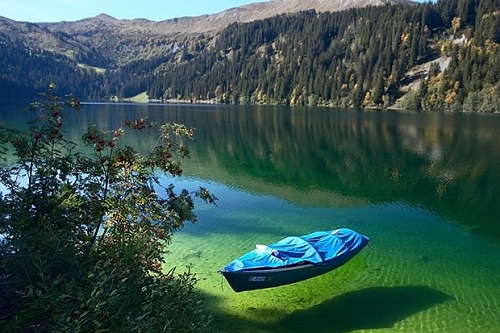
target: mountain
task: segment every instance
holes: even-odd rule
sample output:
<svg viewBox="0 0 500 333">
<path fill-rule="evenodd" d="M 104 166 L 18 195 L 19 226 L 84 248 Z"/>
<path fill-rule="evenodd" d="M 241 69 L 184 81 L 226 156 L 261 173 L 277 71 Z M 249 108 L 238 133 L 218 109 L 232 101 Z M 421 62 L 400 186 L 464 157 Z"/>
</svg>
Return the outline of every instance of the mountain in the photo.
<svg viewBox="0 0 500 333">
<path fill-rule="evenodd" d="M 343 106 L 350 107 L 398 107 L 428 110 L 478 110 L 490 113 L 500 108 L 500 0 L 469 1 L 465 0 L 440 0 L 436 2 L 324 0 L 277 0 L 266 3 L 256 3 L 215 14 L 153 22 L 145 19 L 119 20 L 105 14 L 73 22 L 37 23 L 17 22 L 0 16 L 0 83 L 2 95 L 45 90 L 50 82 L 56 82 L 63 92 L 73 92 L 84 100 L 121 99 L 141 94 L 151 100 L 228 103 Z"/>
<path fill-rule="evenodd" d="M 146 59 L 162 53 L 176 51 L 183 42 L 197 40 L 201 36 L 214 36 L 222 29 L 235 22 L 251 22 L 282 14 L 311 10 L 318 12 L 330 12 L 346 10 L 352 8 L 371 6 L 379 6 L 389 4 L 412 4 L 411 0 L 276 0 L 268 2 L 254 3 L 229 9 L 216 14 L 193 17 L 182 17 L 157 22 L 144 19 L 120 20 L 106 14 L 101 14 L 97 16 L 76 21 L 67 21 L 48 23 L 39 23 L 19 22 L 0 16 L 0 42 L 17 40 L 27 47 L 40 49 L 73 57 L 80 54 L 80 58 L 86 60 L 86 65 L 114 68 L 120 66 L 137 59 Z"/>
<path fill-rule="evenodd" d="M 412 0 L 274 0 L 274 1 L 255 3 L 229 9 L 215 14 L 192 17 L 182 17 L 156 22 L 144 19 L 118 20 L 106 14 L 102 14 L 95 17 L 74 22 L 40 23 L 52 31 L 62 31 L 72 34 L 81 34 L 88 28 L 92 29 L 96 27 L 121 30 L 125 33 L 144 33 L 156 35 L 172 35 L 216 32 L 234 22 L 249 22 L 263 19 L 282 14 L 311 10 L 318 12 L 330 12 L 341 11 L 353 8 L 391 4 L 412 4 Z"/>
<path fill-rule="evenodd" d="M 203 49 L 211 45 L 222 29 L 236 22 L 251 22 L 279 15 L 311 10 L 319 12 L 332 12 L 361 7 L 394 4 L 412 4 L 409 0 L 276 0 L 268 2 L 251 4 L 226 10 L 216 14 L 193 17 L 182 17 L 157 22 L 144 19 L 120 20 L 106 14 L 77 21 L 48 22 L 42 23 L 19 22 L 0 16 L 0 44 L 11 47 L 15 55 L 4 56 L 4 62 L 13 57 L 21 62 L 32 62 L 33 53 L 45 53 L 36 57 L 49 61 L 50 53 L 56 57 L 60 55 L 68 58 L 55 60 L 65 67 L 72 67 L 67 61 L 73 61 L 75 70 L 86 68 L 99 72 L 119 69 L 137 61 L 141 62 L 151 58 L 156 62 L 170 59 L 186 48 Z M 10 72 L 3 75 L 5 81 L 7 77 L 23 75 L 21 69 L 16 73 Z M 18 90 L 29 90 L 31 84 L 20 82 Z M 40 89 L 39 83 L 31 89 Z M 31 77 L 37 77 L 36 73 L 32 73 Z M 39 71 L 39 75 L 43 75 L 43 71 Z"/>
<path fill-rule="evenodd" d="M 387 4 L 412 4 L 411 0 L 275 0 L 269 2 L 255 3 L 226 10 L 216 14 L 193 17 L 182 17 L 157 22 L 144 19 L 119 20 L 105 14 L 94 17 L 72 22 L 40 23 L 38 25 L 57 35 L 61 33 L 88 48 L 94 48 L 99 53 L 107 56 L 111 61 L 121 65 L 132 60 L 148 58 L 161 53 L 175 51 L 183 41 L 190 41 L 198 39 L 200 35 L 213 36 L 229 25 L 236 22 L 251 22 L 283 14 L 311 10 L 318 12 L 332 12 L 346 10 L 351 8 L 371 6 L 379 6 Z"/>
</svg>

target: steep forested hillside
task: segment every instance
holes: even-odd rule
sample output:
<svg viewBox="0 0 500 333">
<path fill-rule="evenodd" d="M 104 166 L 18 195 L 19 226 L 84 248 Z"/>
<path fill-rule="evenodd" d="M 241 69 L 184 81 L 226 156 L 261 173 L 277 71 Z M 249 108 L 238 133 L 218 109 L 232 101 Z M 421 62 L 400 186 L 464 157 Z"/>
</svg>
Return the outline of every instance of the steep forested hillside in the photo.
<svg viewBox="0 0 500 333">
<path fill-rule="evenodd" d="M 283 15 L 247 23 L 233 23 L 218 34 L 180 39 L 170 51 L 103 70 L 81 65 L 82 59 L 66 57 L 40 49 L 13 47 L 13 43 L 3 43 L 0 48 L 0 84 L 5 87 L 39 91 L 42 85 L 52 81 L 86 99 L 101 99 L 113 96 L 128 97 L 147 91 L 150 99 L 164 100 L 211 101 L 221 103 L 251 103 L 369 107 L 387 107 L 394 106 L 412 109 L 492 112 L 500 110 L 500 0 L 440 0 L 436 3 L 408 5 L 390 5 L 360 8 L 331 13 L 318 13 L 311 11 Z M 108 59 L 105 54 L 93 54 L 91 46 L 86 54 L 88 60 Z"/>
<path fill-rule="evenodd" d="M 57 53 L 45 51 L 42 49 L 29 49 L 19 44 L 11 43 L 7 48 L 5 43 L 0 46 L 0 97 L 10 97 L 33 96 L 40 92 L 46 91 L 49 83 L 54 82 L 59 82 L 60 93 L 65 94 L 73 93 L 83 96 L 87 99 L 96 99 L 103 98 L 107 93 L 107 89 L 103 85 L 104 75 L 98 75 L 93 71 L 82 68 L 72 59 Z"/>
<path fill-rule="evenodd" d="M 158 91 L 164 91 L 164 98 L 194 98 L 198 99 L 215 98 L 220 102 L 245 103 L 279 103 L 295 105 L 322 104 L 353 106 L 389 105 L 399 94 L 398 90 L 406 71 L 423 59 L 436 54 L 431 47 L 433 32 L 442 27 L 442 19 L 435 9 L 429 6 L 387 6 L 352 10 L 336 13 L 317 14 L 313 11 L 292 15 L 286 15 L 246 24 L 233 24 L 223 31 L 214 43 L 214 47 L 179 65 L 169 66 L 155 75 L 156 79 L 150 86 L 149 94 L 153 95 Z"/>
<path fill-rule="evenodd" d="M 411 87 L 410 91 L 397 106 L 405 108 L 430 110 L 479 111 L 489 112 L 500 109 L 499 93 L 500 55 L 498 44 L 500 40 L 500 7 L 498 1 L 448 1 L 414 6 L 393 6 L 360 8 L 336 13 L 317 14 L 313 11 L 281 16 L 251 23 L 231 25 L 218 36 L 213 47 L 201 53 L 191 53 L 186 49 L 183 62 L 164 66 L 147 79 L 148 93 L 154 98 L 201 100 L 214 98 L 218 103 L 276 103 L 296 105 L 324 105 L 366 107 L 387 107 L 392 105 Z M 421 63 L 428 63 L 441 57 L 448 60 L 446 69 L 438 67 L 438 61 L 427 70 L 411 75 L 406 74 Z M 415 80 L 419 85 L 410 85 Z"/>
</svg>

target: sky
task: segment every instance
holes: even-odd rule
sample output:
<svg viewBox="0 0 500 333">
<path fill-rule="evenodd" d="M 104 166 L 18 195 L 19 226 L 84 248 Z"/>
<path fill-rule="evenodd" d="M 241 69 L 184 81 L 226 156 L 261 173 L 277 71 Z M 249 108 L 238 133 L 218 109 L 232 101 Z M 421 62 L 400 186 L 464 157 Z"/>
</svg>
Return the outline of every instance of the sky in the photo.
<svg viewBox="0 0 500 333">
<path fill-rule="evenodd" d="M 227 9 L 257 2 L 266 2 L 270 0 L 0 0 L 0 15 L 17 21 L 42 22 L 74 21 L 98 15 L 104 13 L 119 19 L 145 18 L 154 21 L 158 21 L 186 16 L 196 16 L 217 13 Z"/>
</svg>

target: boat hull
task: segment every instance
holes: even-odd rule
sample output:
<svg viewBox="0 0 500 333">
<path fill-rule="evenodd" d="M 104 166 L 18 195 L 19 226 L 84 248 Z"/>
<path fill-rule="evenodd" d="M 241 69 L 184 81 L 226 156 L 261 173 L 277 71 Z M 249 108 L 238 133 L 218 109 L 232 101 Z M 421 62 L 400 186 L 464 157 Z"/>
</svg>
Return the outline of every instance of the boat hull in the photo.
<svg viewBox="0 0 500 333">
<path fill-rule="evenodd" d="M 311 278 L 327 273 L 341 266 L 351 259 L 358 251 L 356 251 L 342 259 L 338 258 L 330 262 L 326 262 L 319 264 L 303 264 L 295 266 L 269 269 L 260 269 L 231 272 L 222 270 L 221 272 L 235 292 L 254 290 L 268 288 L 277 287 L 302 281 Z"/>
</svg>

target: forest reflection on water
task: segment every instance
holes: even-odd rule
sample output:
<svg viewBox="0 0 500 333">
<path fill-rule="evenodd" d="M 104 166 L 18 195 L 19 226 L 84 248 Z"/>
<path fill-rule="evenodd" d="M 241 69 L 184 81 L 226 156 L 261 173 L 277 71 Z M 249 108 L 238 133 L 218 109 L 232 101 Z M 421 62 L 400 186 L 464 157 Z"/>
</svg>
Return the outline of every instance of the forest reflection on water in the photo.
<svg viewBox="0 0 500 333">
<path fill-rule="evenodd" d="M 194 142 L 189 144 L 192 159 L 185 161 L 186 173 L 250 191 L 278 196 L 301 205 L 349 205 L 359 203 L 381 204 L 395 202 L 405 202 L 410 205 L 431 210 L 444 218 L 448 218 L 474 232 L 500 240 L 499 222 L 492 216 L 500 216 L 499 193 L 496 189 L 500 187 L 500 153 L 498 138 L 500 134 L 500 118 L 493 115 L 429 114 L 389 111 L 376 111 L 364 112 L 348 109 L 312 109 L 279 107 L 181 106 L 140 106 L 111 104 L 107 105 L 85 105 L 84 115 L 77 127 L 83 128 L 89 123 L 118 127 L 123 118 L 132 118 L 147 115 L 148 120 L 159 123 L 176 122 L 197 128 Z M 128 138 L 132 143 L 143 149 L 149 149 L 156 139 L 142 134 Z"/>
<path fill-rule="evenodd" d="M 192 158 L 184 162 L 186 174 L 260 193 L 274 195 L 298 204 L 316 206 L 364 204 L 378 204 L 400 202 L 431 210 L 436 214 L 460 224 L 471 231 L 500 241 L 500 222 L 491 217 L 500 216 L 500 140 L 500 119 L 497 115 L 422 113 L 387 111 L 361 111 L 349 109 L 299 108 L 264 106 L 166 105 L 109 104 L 85 104 L 78 113 L 68 115 L 67 137 L 77 142 L 88 125 L 95 124 L 103 128 L 114 129 L 121 126 L 124 118 L 133 119 L 143 117 L 155 123 L 178 122 L 197 129 L 194 142 L 188 142 Z M 0 114 L 4 113 L 4 125 L 24 127 L 27 114 L 21 111 L 23 104 L 1 105 Z M 155 144 L 157 137 L 142 132 L 127 136 L 127 143 L 145 151 Z"/>
</svg>

